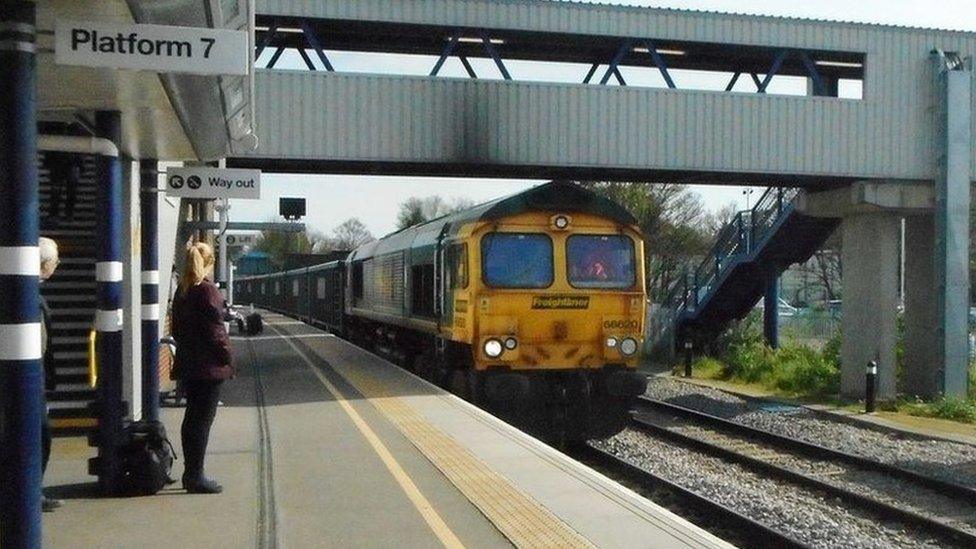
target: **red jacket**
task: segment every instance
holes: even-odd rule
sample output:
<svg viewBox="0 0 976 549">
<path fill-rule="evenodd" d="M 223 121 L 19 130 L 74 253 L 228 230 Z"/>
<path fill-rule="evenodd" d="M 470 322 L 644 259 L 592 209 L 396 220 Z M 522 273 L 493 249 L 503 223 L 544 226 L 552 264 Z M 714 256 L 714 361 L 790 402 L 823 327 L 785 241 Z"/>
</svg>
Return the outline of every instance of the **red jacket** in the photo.
<svg viewBox="0 0 976 549">
<path fill-rule="evenodd" d="M 225 380 L 233 377 L 235 373 L 229 339 L 224 323 L 225 299 L 215 285 L 205 279 L 201 284 L 192 287 L 183 295 L 178 294 L 173 303 L 172 333 L 177 345 L 176 357 L 170 378 L 188 380 Z"/>
</svg>

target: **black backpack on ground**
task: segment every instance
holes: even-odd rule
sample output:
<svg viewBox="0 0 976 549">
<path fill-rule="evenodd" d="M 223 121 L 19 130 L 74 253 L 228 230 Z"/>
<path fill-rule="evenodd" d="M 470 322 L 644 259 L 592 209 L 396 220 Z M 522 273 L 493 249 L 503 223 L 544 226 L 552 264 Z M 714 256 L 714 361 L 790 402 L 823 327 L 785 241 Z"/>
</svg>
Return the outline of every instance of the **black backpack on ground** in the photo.
<svg viewBox="0 0 976 549">
<path fill-rule="evenodd" d="M 138 496 L 155 494 L 164 487 L 175 482 L 170 475 L 176 455 L 172 445 L 167 438 L 165 427 L 160 421 L 142 421 L 129 424 L 124 430 L 123 443 L 119 450 L 120 463 L 121 467 L 119 489 L 122 495 Z"/>
<path fill-rule="evenodd" d="M 263 330 L 263 323 L 262 318 L 259 313 L 254 313 L 247 316 L 246 321 L 247 335 L 255 335 L 260 334 Z"/>
</svg>

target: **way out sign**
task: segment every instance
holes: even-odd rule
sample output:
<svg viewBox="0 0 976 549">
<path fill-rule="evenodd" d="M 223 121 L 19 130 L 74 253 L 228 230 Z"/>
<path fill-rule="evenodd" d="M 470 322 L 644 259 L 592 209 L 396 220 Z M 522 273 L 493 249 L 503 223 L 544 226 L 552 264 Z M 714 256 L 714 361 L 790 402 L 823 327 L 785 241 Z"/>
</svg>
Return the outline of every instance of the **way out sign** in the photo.
<svg viewBox="0 0 976 549">
<path fill-rule="evenodd" d="M 237 169 L 226 169 L 202 167 L 169 168 L 166 173 L 166 195 L 186 198 L 209 199 L 229 198 L 234 199 L 260 199 L 260 178 L 261 174 L 260 170 Z"/>
<path fill-rule="evenodd" d="M 209 75 L 247 75 L 249 66 L 249 51 L 246 31 L 174 26 L 67 21 L 57 20 L 55 28 L 55 60 L 57 64 Z"/>
</svg>

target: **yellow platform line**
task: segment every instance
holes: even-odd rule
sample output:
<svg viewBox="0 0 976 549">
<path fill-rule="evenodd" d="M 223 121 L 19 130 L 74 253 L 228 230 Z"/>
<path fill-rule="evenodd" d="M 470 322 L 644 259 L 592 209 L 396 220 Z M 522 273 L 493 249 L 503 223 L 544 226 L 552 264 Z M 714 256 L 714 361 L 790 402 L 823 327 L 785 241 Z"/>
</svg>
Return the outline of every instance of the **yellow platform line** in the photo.
<svg viewBox="0 0 976 549">
<path fill-rule="evenodd" d="M 338 389 L 330 382 L 305 353 L 294 344 L 288 337 L 283 338 L 301 358 L 340 405 L 380 458 L 383 463 L 433 532 L 446 548 L 463 548 L 464 546 L 412 480 L 378 436 Z M 282 335 L 275 327 L 269 326 L 273 330 Z"/>
<path fill-rule="evenodd" d="M 424 417 L 398 397 L 392 396 L 386 386 L 371 376 L 363 365 L 354 368 L 333 363 L 332 368 L 354 387 L 416 447 L 504 535 L 517 547 L 534 548 L 594 548 L 589 541 L 542 505 L 516 487 L 452 438 L 429 423 Z"/>
</svg>

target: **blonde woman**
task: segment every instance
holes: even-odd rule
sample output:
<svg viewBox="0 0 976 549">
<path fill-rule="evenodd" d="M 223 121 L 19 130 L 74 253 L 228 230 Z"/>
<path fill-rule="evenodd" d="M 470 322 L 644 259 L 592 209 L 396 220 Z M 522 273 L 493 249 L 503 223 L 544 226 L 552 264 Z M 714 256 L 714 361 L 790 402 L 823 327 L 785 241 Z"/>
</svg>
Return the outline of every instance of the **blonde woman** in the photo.
<svg viewBox="0 0 976 549">
<path fill-rule="evenodd" d="M 204 475 L 204 459 L 210 431 L 216 412 L 222 382 L 233 377 L 235 373 L 228 335 L 224 323 L 226 305 L 223 296 L 211 280 L 214 263 L 214 250 L 206 243 L 196 243 L 188 246 L 185 265 L 173 306 L 172 329 L 177 345 L 177 352 L 171 377 L 182 381 L 186 396 L 187 404 L 181 431 L 185 468 L 182 480 L 184 488 L 190 493 L 221 493 L 222 486 Z"/>
</svg>

